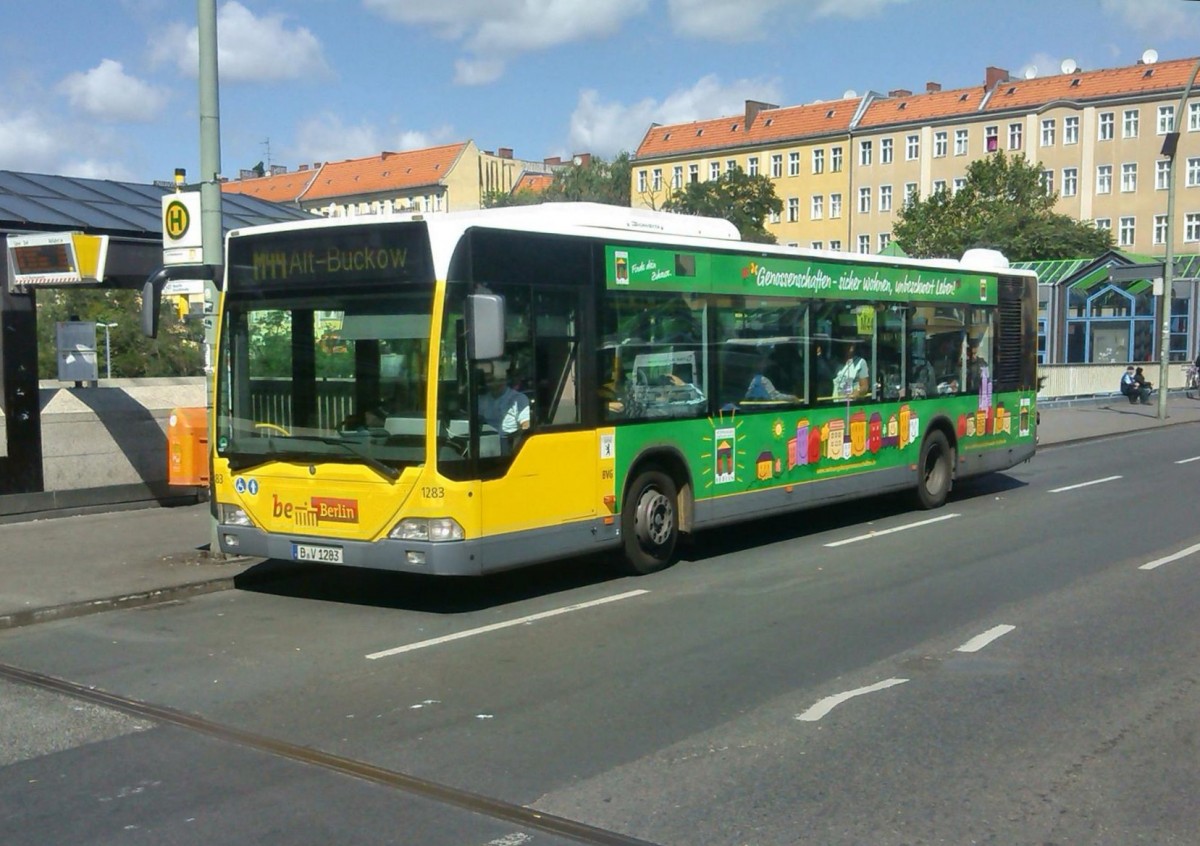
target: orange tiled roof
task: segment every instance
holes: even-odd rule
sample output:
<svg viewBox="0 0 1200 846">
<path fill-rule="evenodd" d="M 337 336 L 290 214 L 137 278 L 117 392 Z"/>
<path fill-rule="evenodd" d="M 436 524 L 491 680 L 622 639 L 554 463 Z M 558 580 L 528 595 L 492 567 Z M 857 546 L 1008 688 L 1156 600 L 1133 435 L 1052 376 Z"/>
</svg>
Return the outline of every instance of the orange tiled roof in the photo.
<svg viewBox="0 0 1200 846">
<path fill-rule="evenodd" d="M 1025 109 L 1057 101 L 1083 102 L 1123 94 L 1135 95 L 1159 91 L 1182 90 L 1197 59 L 1191 58 L 1092 71 L 1078 71 L 1028 80 L 1022 79 L 998 84 L 984 110 L 990 112 L 1011 109 Z"/>
<path fill-rule="evenodd" d="M 817 136 L 848 131 L 851 122 L 863 101 L 862 96 L 789 107 L 762 109 L 746 131 L 744 114 L 688 123 L 652 126 L 637 149 L 635 159 L 644 159 L 713 150 L 722 150 L 734 146 L 751 146 L 807 136 Z"/>
<path fill-rule="evenodd" d="M 243 194 L 267 201 L 279 203 L 286 203 L 298 201 L 320 169 L 316 168 L 309 170 L 305 170 L 253 178 L 227 181 L 221 184 L 222 192 Z"/>
<path fill-rule="evenodd" d="M 987 91 L 981 84 L 970 88 L 935 91 L 904 96 L 874 99 L 866 109 L 856 128 L 870 128 L 893 124 L 926 123 L 932 120 L 958 117 L 978 111 Z"/>
<path fill-rule="evenodd" d="M 553 182 L 554 178 L 553 174 L 544 173 L 522 172 L 512 189 L 511 193 L 515 194 L 524 191 L 539 194 L 543 193 Z"/>
<path fill-rule="evenodd" d="M 377 156 L 326 163 L 303 197 L 304 201 L 312 201 L 364 194 L 436 185 L 446 176 L 466 148 L 468 141 L 442 146 L 402 152 L 383 152 Z"/>
</svg>

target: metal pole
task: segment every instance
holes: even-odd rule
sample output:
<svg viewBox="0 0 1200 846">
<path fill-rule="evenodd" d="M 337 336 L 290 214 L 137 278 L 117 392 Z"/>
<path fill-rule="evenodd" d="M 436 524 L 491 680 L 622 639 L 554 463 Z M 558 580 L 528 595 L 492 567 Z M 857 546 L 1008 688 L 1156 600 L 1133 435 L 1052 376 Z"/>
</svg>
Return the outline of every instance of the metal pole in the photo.
<svg viewBox="0 0 1200 846">
<path fill-rule="evenodd" d="M 1182 93 L 1174 117 L 1172 129 L 1164 141 L 1162 152 L 1168 159 L 1167 179 L 1168 185 L 1166 232 L 1166 245 L 1163 274 L 1162 291 L 1158 298 L 1158 311 L 1160 346 L 1160 367 L 1157 417 L 1161 419 L 1167 419 L 1167 396 L 1169 381 L 1170 315 L 1173 281 L 1175 197 L 1175 181 L 1174 166 L 1181 126 L 1191 89 L 1200 71 L 1200 61 L 1197 62 Z"/>
<path fill-rule="evenodd" d="M 201 225 L 203 264 L 219 267 L 223 264 L 223 241 L 220 178 L 221 169 L 220 152 L 217 16 L 215 0 L 197 0 L 199 63 L 200 169 Z M 206 399 L 208 442 L 214 444 L 214 405 L 212 391 L 212 366 L 215 341 L 215 310 L 219 298 L 215 281 L 206 279 L 204 296 Z M 209 557 L 224 558 L 220 550 L 216 515 L 210 517 Z"/>
</svg>

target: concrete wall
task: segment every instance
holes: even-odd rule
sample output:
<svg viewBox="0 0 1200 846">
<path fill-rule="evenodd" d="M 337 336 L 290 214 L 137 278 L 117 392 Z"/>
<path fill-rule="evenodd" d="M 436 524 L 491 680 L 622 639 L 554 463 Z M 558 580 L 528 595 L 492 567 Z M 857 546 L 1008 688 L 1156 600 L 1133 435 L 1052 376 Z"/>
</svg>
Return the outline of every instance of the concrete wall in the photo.
<svg viewBox="0 0 1200 846">
<path fill-rule="evenodd" d="M 167 422 L 172 409 L 180 407 L 203 407 L 207 401 L 205 377 L 101 380 L 98 387 L 71 388 L 55 381 L 43 381 L 39 387 L 45 493 L 0 496 L 0 516 L 79 509 L 91 506 L 196 498 L 197 490 L 186 488 L 172 488 L 167 485 Z M 0 413 L 0 445 L 4 444 L 4 418 Z"/>
</svg>

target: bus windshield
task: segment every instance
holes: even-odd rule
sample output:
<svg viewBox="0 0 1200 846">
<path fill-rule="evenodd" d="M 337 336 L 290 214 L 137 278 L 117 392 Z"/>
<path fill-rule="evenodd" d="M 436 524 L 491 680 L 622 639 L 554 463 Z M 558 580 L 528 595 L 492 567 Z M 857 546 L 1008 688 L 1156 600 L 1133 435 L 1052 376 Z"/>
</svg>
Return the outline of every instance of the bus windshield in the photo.
<svg viewBox="0 0 1200 846">
<path fill-rule="evenodd" d="M 348 290 L 294 297 L 284 294 L 227 295 L 222 332 L 216 415 L 216 449 L 236 470 L 273 460 L 315 460 L 364 464 L 393 479 L 400 468 L 425 463 L 426 391 L 433 290 Z"/>
</svg>

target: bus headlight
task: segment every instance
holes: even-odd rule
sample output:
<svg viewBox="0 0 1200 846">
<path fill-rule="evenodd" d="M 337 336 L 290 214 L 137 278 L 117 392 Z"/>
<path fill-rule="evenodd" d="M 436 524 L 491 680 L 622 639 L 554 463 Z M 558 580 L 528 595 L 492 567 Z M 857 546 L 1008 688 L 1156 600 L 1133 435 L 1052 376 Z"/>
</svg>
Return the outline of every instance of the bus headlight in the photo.
<svg viewBox="0 0 1200 846">
<path fill-rule="evenodd" d="M 219 518 L 221 523 L 225 525 L 250 527 L 252 524 L 250 518 L 243 508 L 233 505 L 223 504 L 219 504 Z"/>
<path fill-rule="evenodd" d="M 460 524 L 452 518 L 405 518 L 388 535 L 389 539 L 401 540 L 413 540 L 435 542 L 454 541 L 463 540 L 465 536 L 464 532 Z"/>
</svg>

